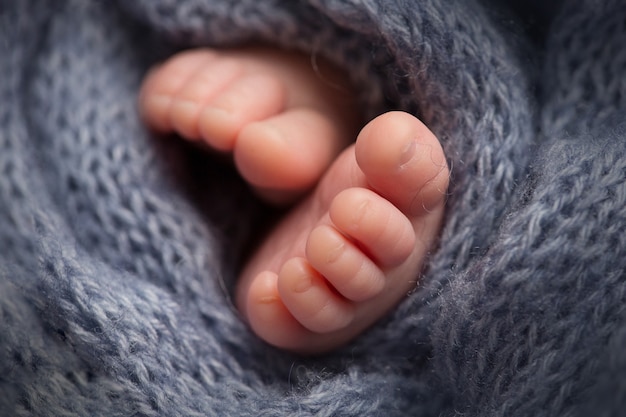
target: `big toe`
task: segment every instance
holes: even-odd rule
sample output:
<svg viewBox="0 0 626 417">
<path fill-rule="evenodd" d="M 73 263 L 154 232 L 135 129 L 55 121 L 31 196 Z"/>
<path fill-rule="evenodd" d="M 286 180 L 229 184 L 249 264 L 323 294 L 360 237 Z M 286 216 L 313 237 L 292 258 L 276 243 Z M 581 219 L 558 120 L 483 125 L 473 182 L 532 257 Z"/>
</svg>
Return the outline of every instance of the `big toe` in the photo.
<svg viewBox="0 0 626 417">
<path fill-rule="evenodd" d="M 368 184 L 376 191 L 390 201 L 411 218 L 434 210 L 443 205 L 448 185 L 449 173 L 445 155 L 440 143 L 433 133 L 420 121 L 412 115 L 402 112 L 388 112 L 374 119 L 362 130 L 357 139 L 355 153 L 357 162 L 367 179 Z"/>
</svg>

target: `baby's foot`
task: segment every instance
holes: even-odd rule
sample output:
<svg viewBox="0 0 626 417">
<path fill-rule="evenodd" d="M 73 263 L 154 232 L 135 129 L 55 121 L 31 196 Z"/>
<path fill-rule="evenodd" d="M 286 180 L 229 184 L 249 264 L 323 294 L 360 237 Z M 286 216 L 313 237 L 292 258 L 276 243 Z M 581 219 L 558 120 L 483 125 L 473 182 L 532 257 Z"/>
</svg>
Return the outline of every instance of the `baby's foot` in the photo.
<svg viewBox="0 0 626 417">
<path fill-rule="evenodd" d="M 304 55 L 259 47 L 228 51 L 198 49 L 179 53 L 151 71 L 144 82 L 139 101 L 142 117 L 152 129 L 164 133 L 177 133 L 190 140 L 199 142 L 211 149 L 233 153 L 238 170 L 260 195 L 272 203 L 290 202 L 315 185 L 328 166 L 357 133 L 360 122 L 349 85 L 343 74 L 323 61 L 318 62 Z"/>
<path fill-rule="evenodd" d="M 333 163 L 312 194 L 291 212 L 274 230 L 251 259 L 241 275 L 237 290 L 237 304 L 257 335 L 272 345 L 302 353 L 319 353 L 340 346 L 356 336 L 396 305 L 415 285 L 424 260 L 437 237 L 443 215 L 448 179 L 448 169 L 443 151 L 437 139 L 420 121 L 405 113 L 393 112 L 377 117 L 361 131 L 355 145 L 348 147 Z"/>
</svg>

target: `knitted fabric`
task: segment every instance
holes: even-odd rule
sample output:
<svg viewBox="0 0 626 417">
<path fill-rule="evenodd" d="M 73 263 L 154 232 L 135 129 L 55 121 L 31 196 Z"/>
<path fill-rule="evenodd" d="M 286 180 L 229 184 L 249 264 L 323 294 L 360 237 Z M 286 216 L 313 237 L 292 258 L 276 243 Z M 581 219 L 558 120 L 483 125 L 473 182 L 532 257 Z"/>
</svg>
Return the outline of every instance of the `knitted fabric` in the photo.
<svg viewBox="0 0 626 417">
<path fill-rule="evenodd" d="M 626 4 L 620 0 L 576 0 L 542 17 L 541 39 L 524 35 L 524 22 L 513 14 L 501 17 L 483 2 L 468 0 L 253 0 L 21 1 L 0 0 L 0 329 L 0 415 L 5 416 L 524 416 L 620 416 L 626 408 L 626 21 Z M 347 71 L 360 94 L 364 113 L 370 117 L 388 109 L 402 109 L 418 115 L 442 141 L 452 172 L 446 218 L 438 245 L 428 256 L 427 269 L 414 277 L 419 284 L 392 313 L 346 347 L 318 358 L 301 358 L 262 344 L 247 328 L 230 302 L 229 292 L 265 211 L 230 167 L 176 139 L 153 137 L 141 123 L 136 110 L 137 91 L 147 68 L 178 50 L 201 45 L 227 47 L 257 40 L 326 57 Z"/>
</svg>

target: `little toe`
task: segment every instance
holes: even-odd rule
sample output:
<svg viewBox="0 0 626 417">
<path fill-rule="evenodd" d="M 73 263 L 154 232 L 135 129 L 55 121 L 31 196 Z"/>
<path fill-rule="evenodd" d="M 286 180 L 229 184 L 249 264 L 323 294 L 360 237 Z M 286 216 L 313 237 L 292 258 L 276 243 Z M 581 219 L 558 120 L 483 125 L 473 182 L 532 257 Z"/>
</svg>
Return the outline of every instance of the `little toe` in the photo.
<svg viewBox="0 0 626 417">
<path fill-rule="evenodd" d="M 293 258 L 286 261 L 278 275 L 278 282 L 277 287 L 283 302 L 291 314 L 302 326 L 315 333 L 330 333 L 347 327 L 354 320 L 354 308 L 351 303 L 347 301 L 333 291 L 327 284 L 324 278 L 308 264 L 305 258 Z"/>
<path fill-rule="evenodd" d="M 277 286 L 278 276 L 272 272 L 266 271 L 259 274 L 251 283 L 245 305 L 245 309 L 249 324 L 259 336 L 267 342 L 277 347 L 297 351 L 302 350 L 303 341 L 311 338 L 311 332 L 300 324 L 291 314 L 282 301 Z"/>
<path fill-rule="evenodd" d="M 385 277 L 383 273 L 374 262 L 335 228 L 329 225 L 322 224 L 312 230 L 307 241 L 306 252 L 307 259 L 313 268 L 323 276 L 334 289 L 347 299 L 356 302 L 366 301 L 376 296 L 383 290 L 385 283 Z"/>
<path fill-rule="evenodd" d="M 347 138 L 342 138 L 337 128 L 328 117 L 312 109 L 296 108 L 284 112 L 257 123 L 252 123 L 243 128 L 237 139 L 234 151 L 235 162 L 241 175 L 256 188 L 261 195 L 278 195 L 282 193 L 292 196 L 301 194 L 315 185 L 325 170 L 340 151 Z"/>
<path fill-rule="evenodd" d="M 384 197 L 388 199 L 402 211 L 411 217 L 418 216 L 442 206 L 444 202 L 449 178 L 449 173 L 444 152 L 439 142 L 432 132 L 414 116 L 401 112 L 389 112 L 378 117 L 369 123 L 358 136 L 355 151 L 357 162 L 371 187 Z"/>
</svg>

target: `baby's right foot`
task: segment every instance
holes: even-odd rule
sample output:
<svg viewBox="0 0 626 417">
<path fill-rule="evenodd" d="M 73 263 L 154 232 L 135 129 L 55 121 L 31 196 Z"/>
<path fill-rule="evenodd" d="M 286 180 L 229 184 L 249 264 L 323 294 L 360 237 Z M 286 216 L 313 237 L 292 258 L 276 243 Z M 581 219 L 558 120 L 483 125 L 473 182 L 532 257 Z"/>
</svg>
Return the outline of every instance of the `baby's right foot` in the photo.
<svg viewBox="0 0 626 417">
<path fill-rule="evenodd" d="M 321 353 L 344 344 L 359 334 L 395 306 L 415 285 L 426 256 L 437 238 L 443 215 L 448 179 L 448 170 L 443 150 L 434 135 L 414 117 L 405 113 L 391 112 L 376 118 L 361 131 L 355 145 L 348 147 L 334 162 L 311 195 L 292 211 L 272 232 L 247 264 L 237 284 L 237 304 L 255 332 L 269 344 L 303 353 Z"/>
<path fill-rule="evenodd" d="M 288 203 L 313 187 L 334 158 L 356 137 L 360 123 L 348 82 L 341 73 L 322 61 L 315 67 L 306 55 L 258 47 L 231 51 L 200 49 L 179 53 L 151 71 L 144 82 L 140 96 L 140 110 L 146 122 L 152 129 L 164 133 L 176 132 L 187 139 L 200 142 L 215 150 L 233 153 L 235 162 L 240 173 L 264 199 L 274 203 Z"/>
</svg>

